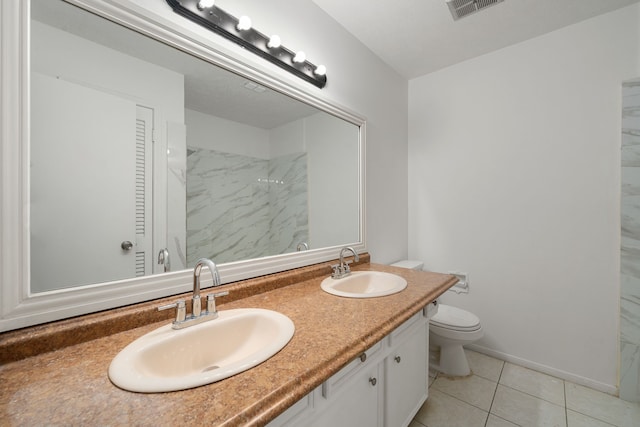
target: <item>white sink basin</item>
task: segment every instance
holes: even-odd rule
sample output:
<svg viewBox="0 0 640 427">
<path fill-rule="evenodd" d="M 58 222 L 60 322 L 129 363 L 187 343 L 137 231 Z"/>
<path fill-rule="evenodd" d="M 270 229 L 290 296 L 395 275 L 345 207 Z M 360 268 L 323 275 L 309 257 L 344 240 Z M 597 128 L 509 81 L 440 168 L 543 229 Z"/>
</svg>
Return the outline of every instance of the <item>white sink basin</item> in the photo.
<svg viewBox="0 0 640 427">
<path fill-rule="evenodd" d="M 113 359 L 109 369 L 109 376 L 112 382 L 119 387 L 130 391 L 141 392 L 164 392 L 188 389 L 218 381 L 249 369 L 270 358 L 286 345 L 293 335 L 295 328 L 293 322 L 287 317 L 275 311 L 251 308 L 219 311 L 219 318 L 179 330 L 173 330 L 170 324 L 157 329 L 139 338 L 127 346 Z"/>
<path fill-rule="evenodd" d="M 370 271 L 359 271 L 351 273 L 347 276 L 340 279 L 327 278 L 322 281 L 321 286 L 324 291 L 334 295 L 353 298 L 369 298 L 390 295 L 401 291 L 406 288 L 407 284 L 405 279 L 394 274 L 384 272 Z"/>
</svg>

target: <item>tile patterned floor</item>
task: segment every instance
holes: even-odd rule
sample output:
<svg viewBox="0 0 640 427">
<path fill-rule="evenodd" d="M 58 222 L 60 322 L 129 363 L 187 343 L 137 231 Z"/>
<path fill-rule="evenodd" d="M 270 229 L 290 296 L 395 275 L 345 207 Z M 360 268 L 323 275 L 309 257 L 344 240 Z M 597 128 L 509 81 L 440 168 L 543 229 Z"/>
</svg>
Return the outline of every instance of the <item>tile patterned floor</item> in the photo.
<svg viewBox="0 0 640 427">
<path fill-rule="evenodd" d="M 453 379 L 445 376 L 430 377 L 429 398 L 419 411 L 409 427 L 543 427 L 640 427 L 640 404 L 627 402 L 606 394 L 472 351 L 466 350 L 473 373 L 470 377 Z"/>
</svg>

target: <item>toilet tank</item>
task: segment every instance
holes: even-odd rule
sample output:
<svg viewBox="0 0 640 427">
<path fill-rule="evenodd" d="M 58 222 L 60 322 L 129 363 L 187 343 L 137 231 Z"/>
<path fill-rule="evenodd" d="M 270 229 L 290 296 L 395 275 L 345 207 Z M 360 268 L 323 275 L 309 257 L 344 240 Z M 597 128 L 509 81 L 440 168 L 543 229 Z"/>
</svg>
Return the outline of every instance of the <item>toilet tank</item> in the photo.
<svg viewBox="0 0 640 427">
<path fill-rule="evenodd" d="M 422 270 L 423 268 L 424 263 L 422 261 L 412 260 L 401 260 L 390 265 L 392 266 L 399 267 L 416 270 Z"/>
</svg>

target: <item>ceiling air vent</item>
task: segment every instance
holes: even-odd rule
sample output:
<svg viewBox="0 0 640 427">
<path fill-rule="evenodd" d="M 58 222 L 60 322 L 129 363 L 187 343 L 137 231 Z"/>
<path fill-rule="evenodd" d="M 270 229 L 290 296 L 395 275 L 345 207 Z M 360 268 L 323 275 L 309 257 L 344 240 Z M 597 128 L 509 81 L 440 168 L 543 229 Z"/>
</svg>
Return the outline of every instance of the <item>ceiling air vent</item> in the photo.
<svg viewBox="0 0 640 427">
<path fill-rule="evenodd" d="M 446 0 L 447 5 L 448 5 L 454 20 L 456 20 L 474 13 L 493 5 L 499 3 L 503 2 L 505 0 Z"/>
</svg>

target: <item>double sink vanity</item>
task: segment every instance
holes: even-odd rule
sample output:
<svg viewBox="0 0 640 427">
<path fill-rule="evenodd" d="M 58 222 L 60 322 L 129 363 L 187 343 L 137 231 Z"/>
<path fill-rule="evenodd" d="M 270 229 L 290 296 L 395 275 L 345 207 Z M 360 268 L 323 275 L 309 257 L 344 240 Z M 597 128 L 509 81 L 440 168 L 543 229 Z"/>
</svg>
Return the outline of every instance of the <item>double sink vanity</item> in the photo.
<svg viewBox="0 0 640 427">
<path fill-rule="evenodd" d="M 1 361 L 0 414 L 9 425 L 70 425 L 89 424 L 112 425 L 155 425 L 162 424 L 236 426 L 337 425 L 338 420 L 353 425 L 401 426 L 408 423 L 427 396 L 428 317 L 433 314 L 433 301 L 457 280 L 452 276 L 368 263 L 365 253 L 364 262 L 354 267 L 353 272 L 340 279 L 328 278 L 330 263 L 323 263 L 258 278 L 228 284 L 218 288 L 230 294 L 218 298 L 219 318 L 176 331 L 169 325 L 172 314 L 157 311 L 157 307 L 173 301 L 165 299 L 2 334 L 0 340 Z M 138 325 L 140 317 L 151 323 Z M 144 386 L 135 385 L 143 378 Z"/>
<path fill-rule="evenodd" d="M 457 281 L 453 276 L 372 264 L 365 245 L 365 117 L 292 80 L 213 36 L 200 31 L 163 1 L 117 0 L 3 0 L 0 18 L 6 43 L 0 67 L 8 88 L 0 141 L 8 155 L 3 173 L 9 183 L 0 218 L 3 240 L 0 326 L 0 360 L 0 425 L 151 425 L 278 426 L 343 425 L 400 427 L 426 398 L 428 323 L 433 301 Z M 193 262 L 205 256 L 220 262 L 225 285 L 205 290 L 202 302 L 194 280 L 194 293 L 184 294 Z M 347 244 L 359 262 L 351 273 L 341 259 L 331 275 L 335 248 Z M 218 218 L 221 212 L 233 212 L 233 221 Z M 259 157 L 245 156 L 259 146 Z M 261 103 L 252 88 L 261 88 Z M 81 162 L 72 153 L 86 153 Z M 112 141 L 124 143 L 117 151 Z"/>
</svg>

